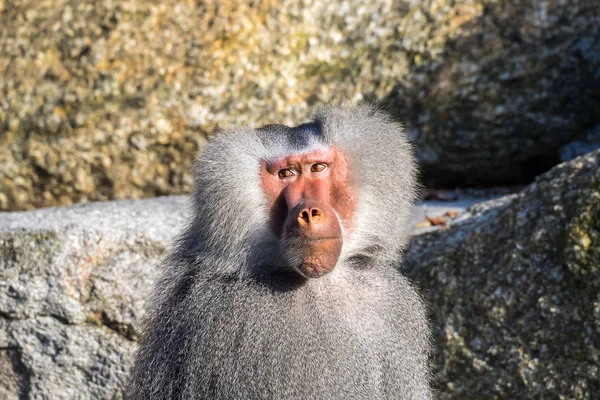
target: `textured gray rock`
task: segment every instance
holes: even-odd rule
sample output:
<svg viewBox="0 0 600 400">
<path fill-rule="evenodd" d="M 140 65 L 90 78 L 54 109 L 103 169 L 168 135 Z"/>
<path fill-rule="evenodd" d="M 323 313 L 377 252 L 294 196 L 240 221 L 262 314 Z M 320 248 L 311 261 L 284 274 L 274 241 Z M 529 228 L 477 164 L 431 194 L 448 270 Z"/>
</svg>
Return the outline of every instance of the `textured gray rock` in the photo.
<svg viewBox="0 0 600 400">
<path fill-rule="evenodd" d="M 410 35 L 418 41 L 425 35 L 425 51 L 413 54 L 419 61 L 411 65 L 409 73 L 403 76 L 384 103 L 406 124 L 417 145 L 417 151 L 426 185 L 462 185 L 500 183 L 527 183 L 537 175 L 558 163 L 561 146 L 584 137 L 589 129 L 600 122 L 600 2 L 595 0 L 499 0 L 478 2 L 481 7 L 476 14 L 471 11 L 477 7 L 469 2 L 440 2 L 452 10 L 448 14 L 424 4 L 437 2 L 422 2 L 422 32 Z M 447 16 L 459 29 L 448 36 L 442 21 Z M 415 20 L 411 28 L 420 23 Z"/>
<path fill-rule="evenodd" d="M 131 360 L 137 334 L 136 326 L 141 315 L 144 298 L 152 284 L 154 269 L 183 223 L 187 205 L 183 197 L 148 200 L 96 203 L 66 208 L 38 210 L 34 212 L 0 213 L 0 399 L 37 398 L 119 398 Z"/>
<path fill-rule="evenodd" d="M 597 398 L 600 386 L 600 151 L 596 151 L 556 167 L 540 177 L 520 193 L 477 205 L 456 219 L 446 229 L 413 237 L 406 259 L 406 273 L 421 286 L 430 305 L 437 349 L 434 372 L 440 399 L 459 398 L 562 398 L 585 399 Z"/>
<path fill-rule="evenodd" d="M 276 122 L 294 125 L 306 121 L 315 105 L 332 101 L 381 101 L 406 124 L 418 146 L 418 154 L 427 184 L 442 184 L 525 180 L 558 161 L 558 148 L 580 137 L 600 120 L 599 0 L 345 0 L 340 2 L 286 0 L 262 2 L 223 1 L 67 0 L 14 0 L 0 3 L 0 210 L 18 210 L 93 201 L 188 193 L 192 184 L 191 167 L 195 155 L 205 142 L 205 136 L 219 128 L 240 125 L 258 126 Z"/>
<path fill-rule="evenodd" d="M 571 160 L 579 156 L 583 155 L 600 148 L 600 124 L 598 124 L 585 135 L 582 139 L 571 142 L 560 149 L 560 157 L 563 162 Z"/>
</svg>

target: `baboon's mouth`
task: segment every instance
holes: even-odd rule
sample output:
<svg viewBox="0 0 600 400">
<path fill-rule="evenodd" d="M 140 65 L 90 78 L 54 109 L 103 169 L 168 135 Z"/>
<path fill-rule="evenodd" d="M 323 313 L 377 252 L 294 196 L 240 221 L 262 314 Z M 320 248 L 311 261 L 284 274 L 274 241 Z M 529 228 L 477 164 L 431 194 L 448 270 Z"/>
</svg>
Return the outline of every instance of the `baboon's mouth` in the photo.
<svg viewBox="0 0 600 400">
<path fill-rule="evenodd" d="M 332 271 L 337 263 L 343 244 L 343 239 L 339 236 L 311 237 L 294 236 L 286 238 L 283 250 L 286 257 L 292 266 L 302 275 L 307 278 L 318 278 Z"/>
</svg>

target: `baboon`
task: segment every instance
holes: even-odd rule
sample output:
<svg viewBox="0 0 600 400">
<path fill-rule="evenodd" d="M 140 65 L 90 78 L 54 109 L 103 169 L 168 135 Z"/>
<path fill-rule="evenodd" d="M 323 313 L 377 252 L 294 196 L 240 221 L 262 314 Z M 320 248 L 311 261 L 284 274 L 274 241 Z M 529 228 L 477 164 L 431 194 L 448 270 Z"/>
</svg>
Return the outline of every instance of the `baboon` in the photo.
<svg viewBox="0 0 600 400">
<path fill-rule="evenodd" d="M 401 128 L 384 113 L 371 106 L 350 107 L 331 105 L 318 110 L 312 122 L 293 127 L 271 124 L 258 129 L 236 129 L 218 134 L 208 144 L 195 167 L 195 187 L 191 204 L 193 216 L 162 266 L 162 277 L 157 281 L 147 314 L 147 320 L 127 391 L 129 399 L 430 399 L 428 357 L 430 352 L 429 333 L 425 307 L 413 286 L 400 272 L 398 263 L 407 239 L 405 231 L 416 191 L 415 166 L 412 148 Z"/>
</svg>

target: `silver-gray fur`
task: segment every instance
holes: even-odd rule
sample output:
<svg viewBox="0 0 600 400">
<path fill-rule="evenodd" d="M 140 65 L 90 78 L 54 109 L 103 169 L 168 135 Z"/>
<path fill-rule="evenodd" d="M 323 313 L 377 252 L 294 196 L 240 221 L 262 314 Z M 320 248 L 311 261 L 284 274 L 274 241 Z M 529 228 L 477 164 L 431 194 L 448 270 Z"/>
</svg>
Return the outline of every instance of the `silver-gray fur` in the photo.
<svg viewBox="0 0 600 400">
<path fill-rule="evenodd" d="M 369 106 L 356 107 L 328 106 L 317 112 L 312 123 L 290 128 L 280 125 L 271 125 L 258 129 L 237 129 L 221 133 L 212 139 L 198 161 L 192 207 L 194 216 L 165 263 L 148 310 L 146 329 L 131 376 L 127 397 L 135 399 L 430 399 L 428 360 L 430 349 L 425 307 L 412 285 L 399 271 L 400 254 L 406 243 L 406 226 L 415 195 L 415 167 L 412 148 L 401 129 L 384 113 Z M 344 232 L 342 253 L 334 270 L 323 277 L 300 282 L 277 272 L 284 261 L 277 238 L 270 228 L 265 198 L 259 182 L 260 161 L 328 146 L 336 146 L 348 157 L 353 186 L 359 195 L 352 236 Z"/>
</svg>

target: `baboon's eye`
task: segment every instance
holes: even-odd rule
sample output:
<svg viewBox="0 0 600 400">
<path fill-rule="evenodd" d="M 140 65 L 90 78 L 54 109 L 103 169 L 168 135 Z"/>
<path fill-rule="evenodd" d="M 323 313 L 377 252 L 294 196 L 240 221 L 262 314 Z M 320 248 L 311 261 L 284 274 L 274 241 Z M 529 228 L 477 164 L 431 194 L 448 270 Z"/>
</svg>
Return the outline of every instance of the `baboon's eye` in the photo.
<svg viewBox="0 0 600 400">
<path fill-rule="evenodd" d="M 326 169 L 327 167 L 327 165 L 323 163 L 316 163 L 311 166 L 311 172 L 320 172 Z"/>
<path fill-rule="evenodd" d="M 294 172 L 290 169 L 281 169 L 283 170 L 279 170 L 278 173 L 279 178 L 286 178 L 290 177 L 294 175 Z"/>
</svg>

